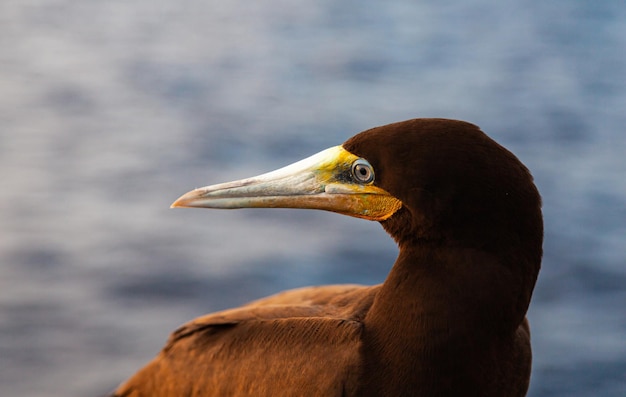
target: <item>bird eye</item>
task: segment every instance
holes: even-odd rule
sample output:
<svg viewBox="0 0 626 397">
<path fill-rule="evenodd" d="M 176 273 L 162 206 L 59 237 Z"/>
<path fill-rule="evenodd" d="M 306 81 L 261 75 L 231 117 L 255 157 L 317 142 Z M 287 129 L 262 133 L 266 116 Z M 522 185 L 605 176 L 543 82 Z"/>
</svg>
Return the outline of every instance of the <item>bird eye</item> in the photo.
<svg viewBox="0 0 626 397">
<path fill-rule="evenodd" d="M 374 178 L 374 172 L 372 166 L 366 160 L 362 159 L 357 159 L 352 165 L 352 174 L 355 179 L 359 182 L 365 184 L 373 182 Z"/>
</svg>

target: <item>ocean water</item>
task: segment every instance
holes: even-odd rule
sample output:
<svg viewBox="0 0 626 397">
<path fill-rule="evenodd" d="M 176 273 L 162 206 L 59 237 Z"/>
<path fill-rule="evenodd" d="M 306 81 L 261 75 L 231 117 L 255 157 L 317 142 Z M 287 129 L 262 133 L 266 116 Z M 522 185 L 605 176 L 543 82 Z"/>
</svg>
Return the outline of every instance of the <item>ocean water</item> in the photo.
<svg viewBox="0 0 626 397">
<path fill-rule="evenodd" d="M 533 333 L 534 361 L 530 397 L 625 396 L 626 388 L 626 3 L 615 1 L 395 1 L 244 2 L 139 0 L 135 1 L 4 0 L 0 6 L 0 395 L 43 397 L 104 395 L 154 356 L 175 327 L 201 314 L 233 306 L 280 290 L 313 284 L 382 282 L 396 256 L 396 247 L 376 223 L 321 212 L 289 210 L 169 210 L 170 202 L 193 187 L 259 174 L 342 142 L 365 128 L 416 117 L 443 117 L 470 120 L 519 156 L 532 171 L 543 197 L 546 234 L 543 266 L 529 313 Z"/>
</svg>

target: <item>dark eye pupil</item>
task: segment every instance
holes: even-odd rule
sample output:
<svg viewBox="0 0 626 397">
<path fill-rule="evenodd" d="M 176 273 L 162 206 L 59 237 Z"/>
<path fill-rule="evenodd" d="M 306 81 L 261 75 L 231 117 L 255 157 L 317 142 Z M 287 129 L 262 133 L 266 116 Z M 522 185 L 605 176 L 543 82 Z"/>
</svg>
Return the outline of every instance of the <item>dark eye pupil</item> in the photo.
<svg viewBox="0 0 626 397">
<path fill-rule="evenodd" d="M 361 167 L 359 170 L 359 172 L 362 176 L 366 176 L 367 174 L 367 170 L 365 168 Z"/>
</svg>

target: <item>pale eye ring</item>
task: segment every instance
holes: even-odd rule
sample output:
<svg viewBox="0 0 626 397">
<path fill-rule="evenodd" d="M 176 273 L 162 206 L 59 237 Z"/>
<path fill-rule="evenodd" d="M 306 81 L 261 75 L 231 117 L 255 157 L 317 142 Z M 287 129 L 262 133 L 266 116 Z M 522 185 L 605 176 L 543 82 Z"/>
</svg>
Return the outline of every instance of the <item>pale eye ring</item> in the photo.
<svg viewBox="0 0 626 397">
<path fill-rule="evenodd" d="M 351 170 L 353 175 L 354 179 L 360 183 L 366 184 L 370 183 L 374 181 L 374 171 L 372 167 L 367 160 L 363 159 L 358 159 L 353 162 Z"/>
</svg>

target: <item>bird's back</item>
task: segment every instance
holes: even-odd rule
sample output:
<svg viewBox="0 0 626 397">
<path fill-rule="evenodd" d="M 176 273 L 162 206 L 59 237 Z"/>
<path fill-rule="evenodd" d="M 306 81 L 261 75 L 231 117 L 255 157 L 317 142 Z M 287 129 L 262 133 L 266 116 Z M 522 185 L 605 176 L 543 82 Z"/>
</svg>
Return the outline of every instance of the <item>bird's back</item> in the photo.
<svg viewBox="0 0 626 397">
<path fill-rule="evenodd" d="M 209 396 L 242 396 L 311 395 L 340 396 L 353 395 L 362 372 L 360 352 L 361 346 L 362 320 L 370 306 L 378 287 L 365 287 L 350 285 L 305 288 L 288 291 L 251 303 L 245 306 L 200 317 L 186 324 L 173 333 L 165 347 L 156 358 L 119 388 L 114 395 L 122 397 Z"/>
</svg>

